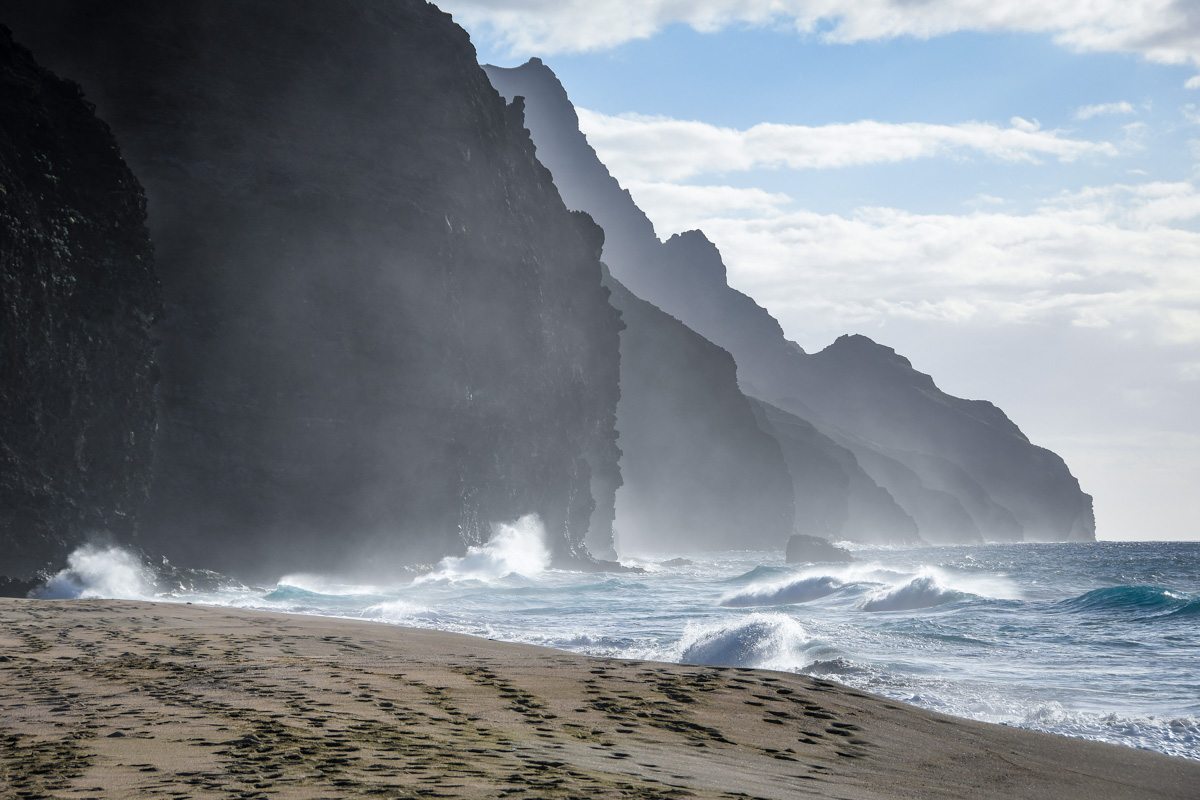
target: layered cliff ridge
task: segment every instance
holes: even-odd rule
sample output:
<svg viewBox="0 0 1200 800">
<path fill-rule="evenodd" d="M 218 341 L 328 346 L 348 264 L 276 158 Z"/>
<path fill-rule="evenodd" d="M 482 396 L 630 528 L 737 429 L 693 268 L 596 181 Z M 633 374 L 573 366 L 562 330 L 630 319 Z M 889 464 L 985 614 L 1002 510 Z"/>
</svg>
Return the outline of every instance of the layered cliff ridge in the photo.
<svg viewBox="0 0 1200 800">
<path fill-rule="evenodd" d="M 698 230 L 659 240 L 650 222 L 602 165 L 578 128 L 578 119 L 560 82 L 538 58 L 515 69 L 485 67 L 491 80 L 504 96 L 525 98 L 528 127 L 568 206 L 589 212 L 607 233 L 603 258 L 614 276 L 636 293 L 733 355 L 743 390 L 776 410 L 773 425 L 808 439 L 804 445 L 781 443 L 792 471 L 798 508 L 824 509 L 824 518 L 808 528 L 827 536 L 866 541 L 905 535 L 914 520 L 924 541 L 1094 540 L 1092 504 L 1060 457 L 1031 443 L 999 409 L 989 403 L 952 398 L 895 352 L 860 336 L 846 337 L 812 356 L 786 339 L 777 321 L 747 296 L 729 287 L 720 253 Z M 883 527 L 841 510 L 873 508 L 887 517 Z M 823 438 L 814 440 L 802 423 L 809 423 Z M 891 513 L 882 492 L 890 497 L 899 514 Z M 838 492 L 837 502 L 827 502 L 828 492 Z"/>
<path fill-rule="evenodd" d="M 793 531 L 795 514 L 792 482 L 779 443 L 760 427 L 751 401 L 739 391 L 734 358 L 675 319 L 636 296 L 608 274 L 612 304 L 621 311 L 626 328 L 621 333 L 621 396 L 617 411 L 623 485 L 617 494 L 617 529 L 621 552 L 684 552 L 727 549 L 733 543 L 744 549 L 782 549 Z"/>
<path fill-rule="evenodd" d="M 931 377 L 914 369 L 907 359 L 863 336 L 842 336 L 824 350 L 806 357 L 788 387 L 830 430 L 838 432 L 852 449 L 870 449 L 898 464 L 918 480 L 925 491 L 953 497 L 985 539 L 1004 541 L 1092 541 L 1095 533 L 1091 496 L 1082 492 L 1061 456 L 1031 443 L 1003 411 L 987 401 L 958 399 L 939 391 Z M 954 529 L 945 525 L 933 540 L 946 541 Z"/>
<path fill-rule="evenodd" d="M 167 313 L 160 329 L 161 401 L 154 481 L 140 523 L 140 542 L 181 562 L 246 575 L 302 569 L 387 572 L 399 563 L 428 562 L 489 538 L 491 525 L 535 511 L 545 523 L 549 548 L 560 564 L 592 563 L 583 541 L 590 524 L 601 541 L 610 535 L 615 491 L 620 483 L 615 425 L 620 321 L 601 282 L 599 232 L 585 215 L 568 212 L 525 132 L 520 103 L 504 104 L 478 66 L 466 33 L 422 0 L 218 0 L 197 4 L 55 0 L 39 4 L 2 0 L 0 16 L 44 64 L 82 84 L 144 185 Z"/>
<path fill-rule="evenodd" d="M 89 535 L 101 530 L 128 537 L 148 489 L 155 422 L 152 327 L 161 307 L 142 189 L 122 159 L 110 129 L 96 117 L 78 85 L 58 78 L 37 64 L 27 50 L 14 44 L 10 30 L 0 28 L 0 310 L 0 594 L 29 588 L 38 570 L 57 562 Z"/>
</svg>

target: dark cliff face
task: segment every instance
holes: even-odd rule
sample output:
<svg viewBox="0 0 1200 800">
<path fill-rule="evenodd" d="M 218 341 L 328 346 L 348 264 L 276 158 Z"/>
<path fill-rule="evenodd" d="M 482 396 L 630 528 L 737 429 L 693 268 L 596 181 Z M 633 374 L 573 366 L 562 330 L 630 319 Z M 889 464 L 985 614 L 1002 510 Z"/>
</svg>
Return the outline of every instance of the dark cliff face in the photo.
<svg viewBox="0 0 1200 800">
<path fill-rule="evenodd" d="M 845 492 L 835 502 L 818 504 L 826 513 L 813 523 L 831 528 L 823 535 L 878 542 L 882 530 L 903 532 L 914 518 L 927 541 L 1021 540 L 1092 540 L 1095 532 L 1091 501 L 1059 457 L 1032 444 L 994 405 L 947 396 L 903 358 L 863 337 L 846 337 L 820 353 L 809 355 L 785 338 L 777 322 L 752 299 L 728 286 L 719 251 L 695 230 L 659 242 L 649 222 L 603 166 L 578 129 L 578 120 L 562 87 L 549 69 L 536 60 L 514 69 L 486 68 L 493 83 L 507 96 L 525 96 L 529 129 L 568 206 L 589 212 L 606 231 L 605 261 L 613 274 L 640 297 L 655 304 L 734 356 L 744 391 L 811 423 L 825 436 L 824 448 L 842 449 L 835 459 L 814 458 L 812 448 L 798 448 L 781 441 L 795 480 L 798 515 L 815 492 Z M 885 510 L 878 492 L 889 493 L 906 513 L 870 528 L 857 528 L 849 515 L 837 530 L 841 506 Z M 863 485 L 858 473 L 865 472 L 874 486 Z"/>
<path fill-rule="evenodd" d="M 775 437 L 781 448 L 794 486 L 795 508 L 794 528 L 799 534 L 880 544 L 921 544 L 917 523 L 897 503 L 890 492 L 877 484 L 861 466 L 855 454 L 818 430 L 806 420 L 755 398 L 752 403 L 761 425 Z"/>
<path fill-rule="evenodd" d="M 794 513 L 792 486 L 779 444 L 759 427 L 750 401 L 738 389 L 736 367 L 731 356 L 656 307 L 640 299 L 608 275 L 613 304 L 621 311 L 626 328 L 621 335 L 621 398 L 618 407 L 622 473 L 625 484 L 617 496 L 617 528 L 622 552 L 681 552 L 724 549 L 734 543 L 748 549 L 782 549 L 792 532 Z"/>
<path fill-rule="evenodd" d="M 832 426 L 872 442 L 877 449 L 912 470 L 927 487 L 956 496 L 987 539 L 994 540 L 1094 540 L 1094 525 L 1091 496 L 1085 495 L 1059 455 L 1033 444 L 1001 410 L 989 402 L 958 399 L 939 391 L 931 377 L 915 370 L 905 358 L 863 336 L 842 336 L 826 349 L 807 358 L 795 381 L 800 395 Z"/>
<path fill-rule="evenodd" d="M 55 1 L 36 5 L 4 0 L 0 14 L 43 60 L 83 83 L 144 184 L 167 309 L 161 352 L 163 386 L 155 481 L 141 526 L 143 542 L 189 564 L 245 573 L 297 569 L 388 571 L 399 562 L 427 562 L 487 538 L 490 524 L 536 511 L 546 523 L 550 549 L 560 562 L 587 558 L 583 540 L 588 524 L 611 526 L 611 495 L 620 481 L 615 440 L 619 318 L 601 284 L 597 231 L 565 208 L 524 131 L 520 106 L 506 106 L 479 69 L 467 35 L 444 14 L 420 0 L 223 0 L 201 3 Z"/>
<path fill-rule="evenodd" d="M 64 81 L 37 65 L 28 51 L 14 44 L 7 28 L 0 29 L 0 310 L 0 578 L 30 579 L 35 571 L 60 560 L 87 535 L 101 530 L 128 537 L 147 490 L 155 422 L 152 326 L 161 309 L 141 188 L 122 160 L 110 129 L 97 119 L 78 85 Z"/>
<path fill-rule="evenodd" d="M 510 69 L 484 66 L 491 81 L 507 97 L 526 97 L 526 118 L 542 162 L 549 166 L 568 206 L 588 211 L 605 230 L 604 261 L 627 288 L 735 356 L 739 384 L 748 395 L 774 397 L 776 375 L 787 374 L 803 351 L 785 338 L 779 324 L 750 297 L 728 287 L 721 255 L 700 231 L 690 231 L 660 243 L 649 220 L 601 163 L 579 129 L 576 113 L 557 77 L 536 58 L 520 68 Z M 913 521 L 861 468 L 848 450 L 795 417 L 805 431 L 785 423 L 786 435 L 780 433 L 760 414 L 760 427 L 778 439 L 789 471 L 795 498 L 795 530 L 863 541 L 916 541 Z M 742 541 L 736 535 L 726 542 L 732 546 Z"/>
</svg>

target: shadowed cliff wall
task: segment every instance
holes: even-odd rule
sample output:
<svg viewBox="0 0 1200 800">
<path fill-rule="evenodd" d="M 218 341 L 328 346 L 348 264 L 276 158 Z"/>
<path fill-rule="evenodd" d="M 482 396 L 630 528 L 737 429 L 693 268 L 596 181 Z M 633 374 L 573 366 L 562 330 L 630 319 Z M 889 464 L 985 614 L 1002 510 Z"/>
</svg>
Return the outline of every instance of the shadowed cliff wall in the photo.
<svg viewBox="0 0 1200 800">
<path fill-rule="evenodd" d="M 0 27 L 0 424 L 0 591 L 6 578 L 29 579 L 40 569 L 59 561 L 88 534 L 104 530 L 127 538 L 147 493 L 155 422 L 152 325 L 161 308 L 141 188 L 121 157 L 110 129 L 96 118 L 78 85 L 61 79 L 36 64 L 28 51 L 14 44 L 7 28 Z"/>
<path fill-rule="evenodd" d="M 779 443 L 760 428 L 749 400 L 738 390 L 736 366 L 730 355 L 654 306 L 638 298 L 609 275 L 613 303 L 621 312 L 626 328 L 621 335 L 621 398 L 617 409 L 624 485 L 617 496 L 617 526 L 622 552 L 687 552 L 725 549 L 733 545 L 748 549 L 782 549 L 793 531 L 794 513 L 792 485 Z"/>
<path fill-rule="evenodd" d="M 386 572 L 399 563 L 426 562 L 488 538 L 490 523 L 537 511 L 546 523 L 550 548 L 559 562 L 584 563 L 586 527 L 611 525 L 612 505 L 596 509 L 591 487 L 619 485 L 614 412 L 618 393 L 618 315 L 608 303 L 589 220 L 567 212 L 526 136 L 520 106 L 506 106 L 479 68 L 467 35 L 436 8 L 418 0 L 216 0 L 200 3 L 58 1 L 36 4 L 4 0 L 0 14 L 42 60 L 85 85 L 145 187 L 167 312 L 161 331 L 162 401 L 154 486 L 141 525 L 141 542 L 186 563 L 247 574 L 302 569 Z"/>
<path fill-rule="evenodd" d="M 636 293 L 732 354 L 745 392 L 812 424 L 827 437 L 826 445 L 850 450 L 834 460 L 816 459 L 803 463 L 804 480 L 824 491 L 864 491 L 844 501 L 883 511 L 874 489 L 884 488 L 907 514 L 889 517 L 882 527 L 857 528 L 849 515 L 827 535 L 867 541 L 877 540 L 882 529 L 901 531 L 914 518 L 926 540 L 968 542 L 981 540 L 1093 540 L 1095 532 L 1092 501 L 1058 455 L 1034 445 L 995 405 L 948 396 L 895 351 L 860 336 L 843 337 L 820 353 L 808 354 L 786 339 L 777 321 L 749 297 L 728 286 L 722 255 L 700 231 L 688 231 L 660 243 L 650 222 L 607 171 L 578 129 L 578 120 L 562 86 L 540 59 L 513 69 L 487 68 L 490 79 L 505 95 L 526 97 L 530 132 L 569 206 L 589 212 L 606 231 L 604 258 L 613 275 Z M 865 472 L 877 486 L 865 487 L 853 471 Z M 798 508 L 804 508 L 804 488 L 797 485 Z M 824 468 L 842 464 L 842 474 L 824 473 Z M 797 453 L 793 449 L 790 464 L 796 479 Z M 818 529 L 835 519 L 827 516 L 817 523 Z M 809 508 L 832 508 L 840 502 Z"/>
</svg>

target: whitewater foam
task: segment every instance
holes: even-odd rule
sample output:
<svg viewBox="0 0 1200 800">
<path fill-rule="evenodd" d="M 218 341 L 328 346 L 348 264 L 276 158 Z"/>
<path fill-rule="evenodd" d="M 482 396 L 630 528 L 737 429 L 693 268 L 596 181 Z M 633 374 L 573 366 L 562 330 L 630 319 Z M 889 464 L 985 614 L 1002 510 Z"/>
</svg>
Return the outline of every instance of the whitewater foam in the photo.
<svg viewBox="0 0 1200 800">
<path fill-rule="evenodd" d="M 57 573 L 32 592 L 32 596 L 41 599 L 145 599 L 154 596 L 154 575 L 135 554 L 119 547 L 87 544 L 68 555 L 68 566 Z"/>
<path fill-rule="evenodd" d="M 943 586 L 933 575 L 921 575 L 904 584 L 888 588 L 875 593 L 861 604 L 860 608 L 866 612 L 908 611 L 932 608 L 964 599 L 971 595 Z"/>
<path fill-rule="evenodd" d="M 830 595 L 842 588 L 842 582 L 832 576 L 823 575 L 800 578 L 786 582 L 752 586 L 747 589 L 726 595 L 720 601 L 720 605 L 732 608 L 785 605 L 802 603 Z"/>
<path fill-rule="evenodd" d="M 801 623 L 786 615 L 769 613 L 754 613 L 735 622 L 716 624 L 688 624 L 680 640 L 674 648 L 671 660 L 686 663 L 796 671 L 809 660 L 805 654 L 805 646 L 811 641 Z"/>
<path fill-rule="evenodd" d="M 537 514 L 528 514 L 511 523 L 500 523 L 492 525 L 492 537 L 484 544 L 470 547 L 464 557 L 444 557 L 432 573 L 419 577 L 414 584 L 436 581 L 495 580 L 511 575 L 533 577 L 549 568 L 550 554 L 546 547 L 544 526 Z"/>
</svg>

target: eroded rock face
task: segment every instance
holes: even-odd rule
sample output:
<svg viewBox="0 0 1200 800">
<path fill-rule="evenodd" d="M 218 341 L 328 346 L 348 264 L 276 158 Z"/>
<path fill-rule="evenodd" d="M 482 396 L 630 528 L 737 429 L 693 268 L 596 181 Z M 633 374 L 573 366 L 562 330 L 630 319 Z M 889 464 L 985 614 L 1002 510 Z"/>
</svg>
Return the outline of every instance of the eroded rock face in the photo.
<svg viewBox="0 0 1200 800">
<path fill-rule="evenodd" d="M 781 441 L 795 484 L 798 530 L 860 541 L 905 541 L 914 521 L 924 541 L 1094 540 L 1092 502 L 1059 456 L 1035 445 L 993 404 L 950 397 L 893 350 L 860 336 L 844 337 L 819 353 L 808 354 L 786 339 L 777 321 L 751 298 L 729 286 L 720 252 L 697 230 L 659 240 L 650 222 L 599 161 L 582 134 L 566 92 L 546 65 L 535 59 L 516 69 L 487 68 L 491 80 L 507 96 L 525 96 L 530 130 L 568 205 L 589 212 L 606 231 L 604 260 L 614 276 L 633 291 L 734 356 L 743 392 L 819 431 L 821 440 L 776 414 L 778 427 L 796 434 Z"/>
<path fill-rule="evenodd" d="M 610 276 L 613 303 L 622 313 L 626 327 L 621 336 L 621 398 L 618 408 L 623 485 L 617 496 L 617 526 L 622 549 L 631 552 L 679 552 L 737 547 L 782 549 L 796 521 L 793 487 L 780 445 L 758 422 L 751 401 L 739 390 L 737 368 L 730 354 Z M 540 87 L 556 94 L 553 108 L 538 91 L 528 122 L 532 130 L 546 131 L 546 116 L 565 112 L 575 141 L 565 143 L 549 136 L 539 148 L 539 157 L 555 164 L 556 183 L 597 203 L 612 195 L 603 209 L 617 236 L 603 243 L 604 251 L 621 263 L 639 252 L 639 238 L 659 246 L 651 225 L 597 159 L 574 158 L 571 151 L 588 146 L 574 125 L 574 111 L 550 70 L 535 60 L 539 76 L 549 80 Z M 506 96 L 518 98 L 521 71 L 484 67 Z M 630 281 L 638 282 L 639 274 L 626 272 Z"/>
<path fill-rule="evenodd" d="M 607 276 L 613 303 L 621 312 L 626 328 L 621 335 L 621 398 L 617 409 L 624 484 L 617 496 L 617 524 L 622 552 L 687 552 L 734 547 L 781 550 L 794 528 L 793 488 L 779 443 L 759 426 L 750 400 L 739 391 L 733 357 Z"/>
<path fill-rule="evenodd" d="M 0 13 L 40 57 L 85 86 L 145 187 L 168 315 L 161 331 L 162 399 L 156 476 L 142 524 L 142 543 L 183 563 L 253 576 L 297 569 L 386 572 L 398 562 L 431 561 L 489 537 L 491 524 L 536 512 L 545 521 L 551 550 L 560 562 L 587 562 L 583 538 L 590 522 L 606 535 L 619 476 L 615 438 L 619 318 L 602 286 L 596 234 L 586 216 L 568 213 L 528 139 L 519 104 L 505 105 L 479 68 L 467 35 L 434 7 L 418 0 L 222 0 L 194 3 L 3 0 Z"/>
<path fill-rule="evenodd" d="M 793 390 L 834 429 L 852 431 L 857 441 L 869 440 L 876 451 L 905 466 L 926 488 L 956 498 L 986 539 L 996 541 L 1094 541 L 1095 527 L 1091 497 L 1083 492 L 1061 457 L 1032 443 L 1001 409 L 989 402 L 957 398 L 940 391 L 931 377 L 914 369 L 908 359 L 865 336 L 842 336 L 827 348 L 806 358 L 793 377 Z M 946 535 L 926 537 L 933 541 L 947 541 Z"/>
<path fill-rule="evenodd" d="M 860 465 L 855 455 L 818 430 L 810 422 L 760 400 L 751 399 L 763 429 L 769 431 L 779 443 L 793 482 L 795 502 L 794 530 L 800 535 L 857 541 L 874 544 L 919 544 L 918 525 L 896 502 L 891 493 L 877 484 Z"/>
<path fill-rule="evenodd" d="M 37 570 L 56 564 L 89 534 L 102 531 L 129 538 L 149 484 L 155 418 L 152 328 L 161 306 L 141 187 L 121 157 L 110 129 L 97 119 L 78 85 L 61 79 L 37 64 L 27 49 L 14 44 L 10 31 L 0 26 L 0 296 L 0 544 L 0 592 L 24 593 Z"/>
</svg>

